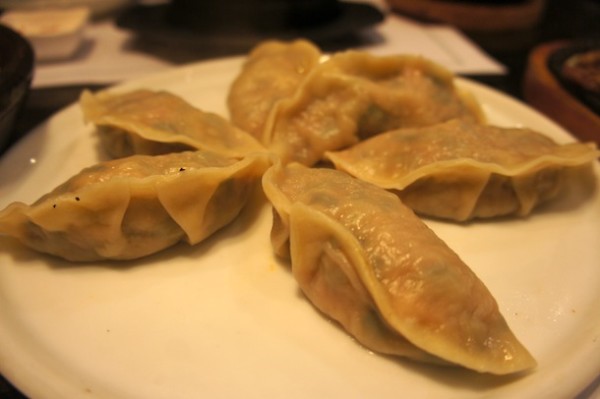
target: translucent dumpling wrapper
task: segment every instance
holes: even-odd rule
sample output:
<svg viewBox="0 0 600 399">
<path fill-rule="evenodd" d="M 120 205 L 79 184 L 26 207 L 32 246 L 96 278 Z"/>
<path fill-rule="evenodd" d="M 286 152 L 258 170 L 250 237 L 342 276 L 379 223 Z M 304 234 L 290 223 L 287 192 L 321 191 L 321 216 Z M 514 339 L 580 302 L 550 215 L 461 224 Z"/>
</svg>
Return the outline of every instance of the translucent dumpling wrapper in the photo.
<svg viewBox="0 0 600 399">
<path fill-rule="evenodd" d="M 92 123 L 97 127 L 102 146 L 111 157 L 116 158 L 137 154 L 146 155 L 156 155 L 189 150 L 206 150 L 215 152 L 225 156 L 242 157 L 249 152 L 265 150 L 261 144 L 248 133 L 232 125 L 228 120 L 217 114 L 200 110 L 178 96 L 169 92 L 141 89 L 120 93 L 106 92 L 92 93 L 86 90 L 81 94 L 80 103 L 86 121 Z"/>
<path fill-rule="evenodd" d="M 481 372 L 497 374 L 510 374 L 534 367 L 536 362 L 511 331 L 500 312 L 496 301 L 485 286 L 465 263 L 396 196 L 387 191 L 332 169 L 308 168 L 298 164 L 290 164 L 284 167 L 277 165 L 268 170 L 263 177 L 263 188 L 274 209 L 274 219 L 271 237 L 276 254 L 290 257 L 292 272 L 301 289 L 314 306 L 339 323 L 364 346 L 379 353 L 403 356 L 426 362 L 458 365 Z"/>
<path fill-rule="evenodd" d="M 556 197 L 569 178 L 585 173 L 591 164 L 600 154 L 593 143 L 580 143 L 558 144 L 543 134 L 524 128 L 512 128 L 478 124 L 457 120 L 453 120 L 437 125 L 423 128 L 401 129 L 384 133 L 344 150 L 326 153 L 326 158 L 332 161 L 336 168 L 377 186 L 395 191 L 407 205 L 420 214 L 460 221 L 506 215 L 526 216 L 539 204 Z"/>
<path fill-rule="evenodd" d="M 472 95 L 455 87 L 453 74 L 441 66 L 421 57 L 405 55 L 393 56 L 378 56 L 356 51 L 348 51 L 332 55 L 330 59 L 320 64 L 305 78 L 293 97 L 278 102 L 270 114 L 266 125 L 262 142 L 281 158 L 284 163 L 294 161 L 310 166 L 319 161 L 325 151 L 333 151 L 342 149 L 374 135 L 397 128 L 425 126 L 456 118 L 464 118 L 477 121 L 484 121 L 483 112 Z"/>
<path fill-rule="evenodd" d="M 237 126 L 261 140 L 266 120 L 268 115 L 278 101 L 292 96 L 308 73 L 319 63 L 321 53 L 318 47 L 306 40 L 298 40 L 287 42 L 272 40 L 257 45 L 249 54 L 239 74 L 231 85 L 227 100 L 231 121 Z"/>
<path fill-rule="evenodd" d="M 32 249 L 74 261 L 91 261 L 105 259 L 121 260 L 138 258 L 160 251 L 180 241 L 197 244 L 235 219 L 246 203 L 253 188 L 260 184 L 260 178 L 270 163 L 267 153 L 252 153 L 241 159 L 224 157 L 207 151 L 194 151 L 155 156 L 138 155 L 100 163 L 85 169 L 30 205 L 15 201 L 0 212 L 0 238 L 4 235 L 14 237 Z"/>
</svg>

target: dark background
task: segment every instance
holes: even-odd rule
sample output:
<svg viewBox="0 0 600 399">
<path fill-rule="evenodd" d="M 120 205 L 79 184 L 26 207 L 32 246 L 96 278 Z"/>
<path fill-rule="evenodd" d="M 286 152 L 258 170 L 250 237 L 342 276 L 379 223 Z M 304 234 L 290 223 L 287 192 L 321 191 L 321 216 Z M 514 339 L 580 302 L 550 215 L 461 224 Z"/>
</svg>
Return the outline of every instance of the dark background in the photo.
<svg viewBox="0 0 600 399">
<path fill-rule="evenodd" d="M 600 0 L 548 0 L 545 12 L 539 24 L 526 31 L 481 34 L 483 33 L 464 32 L 469 37 L 489 54 L 509 68 L 506 75 L 468 75 L 468 77 L 493 87 L 518 99 L 522 99 L 522 81 L 527 62 L 528 54 L 538 45 L 546 42 L 558 40 L 575 40 L 585 38 L 600 38 Z M 86 85 L 37 89 L 31 90 L 23 110 L 17 119 L 11 142 L 15 143 L 32 129 L 45 120 L 55 112 L 76 101 L 84 88 L 98 89 L 103 87 Z M 21 399 L 26 398 L 0 376 L 0 399 Z"/>
</svg>

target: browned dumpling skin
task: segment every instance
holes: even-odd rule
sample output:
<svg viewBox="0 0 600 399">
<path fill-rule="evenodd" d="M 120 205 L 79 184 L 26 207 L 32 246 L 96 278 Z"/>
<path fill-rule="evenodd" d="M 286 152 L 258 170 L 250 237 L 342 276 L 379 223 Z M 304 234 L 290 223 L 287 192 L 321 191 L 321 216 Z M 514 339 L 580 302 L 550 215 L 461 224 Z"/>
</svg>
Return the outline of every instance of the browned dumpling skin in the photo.
<svg viewBox="0 0 600 399">
<path fill-rule="evenodd" d="M 297 40 L 289 42 L 273 40 L 261 43 L 249 53 L 239 74 L 231 85 L 227 100 L 231 120 L 235 125 L 262 141 L 264 127 L 268 116 L 275 104 L 281 100 L 292 96 L 308 73 L 317 65 L 321 56 L 321 50 L 311 42 L 304 40 Z"/>
<path fill-rule="evenodd" d="M 336 167 L 360 179 L 397 192 L 405 203 L 420 214 L 459 221 L 508 215 L 527 216 L 538 205 L 555 197 L 566 182 L 566 176 L 578 172 L 583 173 L 600 154 L 594 144 L 577 142 L 561 145 L 540 133 L 524 128 L 510 128 L 471 123 L 464 120 L 453 120 L 445 123 L 423 128 L 402 129 L 384 133 L 342 151 L 326 153 L 326 158 L 332 161 Z"/>
<path fill-rule="evenodd" d="M 140 89 L 120 93 L 106 92 L 92 93 L 84 90 L 80 99 L 80 104 L 86 121 L 95 124 L 104 149 L 113 159 L 137 154 L 144 155 L 155 155 L 192 150 L 205 150 L 215 152 L 227 157 L 241 157 L 250 152 L 265 150 L 263 146 L 249 134 L 233 126 L 228 120 L 217 114 L 198 109 L 180 97 L 167 91 L 156 91 L 144 89 Z"/>
<path fill-rule="evenodd" d="M 274 223 L 271 237 L 275 253 L 291 258 L 292 273 L 306 296 L 318 309 L 337 321 L 364 346 L 381 353 L 403 356 L 426 362 L 455 364 L 481 372 L 497 374 L 510 374 L 534 367 L 536 362 L 510 330 L 490 292 L 465 263 L 396 196 L 387 191 L 332 169 L 308 168 L 296 163 L 285 166 L 275 165 L 266 172 L 263 178 L 263 188 L 274 209 Z"/>
<path fill-rule="evenodd" d="M 483 121 L 484 117 L 479 105 L 471 95 L 455 87 L 453 74 L 444 68 L 422 57 L 406 55 L 392 56 L 377 56 L 356 50 L 333 54 L 330 59 L 317 66 L 303 81 L 293 97 L 280 101 L 270 114 L 262 141 L 285 162 L 297 162 L 310 166 L 319 161 L 325 151 L 333 151 L 342 149 L 374 135 L 396 128 L 425 126 L 456 118 Z"/>
<path fill-rule="evenodd" d="M 155 156 L 138 155 L 100 163 L 85 169 L 30 205 L 15 201 L 0 212 L 0 238 L 4 235 L 13 237 L 35 250 L 73 261 L 118 260 L 135 259 L 160 251 L 180 241 L 197 244 L 234 219 L 246 203 L 251 192 L 270 163 L 267 153 L 252 153 L 241 159 L 225 157 L 206 151 L 194 151 Z"/>
</svg>

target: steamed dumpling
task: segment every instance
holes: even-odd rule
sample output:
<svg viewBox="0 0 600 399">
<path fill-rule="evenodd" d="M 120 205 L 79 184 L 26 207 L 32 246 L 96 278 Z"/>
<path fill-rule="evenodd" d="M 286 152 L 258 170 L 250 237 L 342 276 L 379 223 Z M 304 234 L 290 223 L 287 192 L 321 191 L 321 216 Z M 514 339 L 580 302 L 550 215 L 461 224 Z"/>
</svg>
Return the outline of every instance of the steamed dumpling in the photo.
<svg viewBox="0 0 600 399">
<path fill-rule="evenodd" d="M 481 372 L 507 374 L 535 367 L 536 362 L 511 331 L 487 288 L 453 251 L 408 208 L 393 194 L 333 169 L 311 169 L 298 164 L 290 164 L 285 167 L 277 165 L 266 171 L 263 180 L 263 188 L 275 211 L 271 238 L 275 252 L 282 256 L 290 255 L 293 274 L 303 292 L 318 309 L 337 321 L 362 344 L 377 352 L 408 357 L 427 362 L 456 364 Z"/>
<path fill-rule="evenodd" d="M 13 203 L 0 212 L 0 235 L 12 236 L 34 250 L 55 255 L 73 261 L 90 261 L 102 259 L 134 259 L 160 251 L 180 241 L 196 244 L 233 220 L 244 206 L 251 191 L 270 163 L 266 153 L 252 153 L 240 160 L 204 151 L 195 151 L 156 156 L 139 155 L 101 163 L 85 169 L 30 205 L 19 202 Z"/>
<path fill-rule="evenodd" d="M 84 90 L 79 101 L 86 121 L 96 125 L 102 145 L 111 157 L 116 158 L 137 154 L 156 155 L 198 149 L 216 152 L 224 156 L 241 157 L 250 152 L 265 149 L 251 135 L 235 127 L 223 117 L 210 112 L 205 112 L 191 105 L 180 97 L 168 92 L 141 89 L 122 93 L 100 92 L 95 94 Z"/>
<path fill-rule="evenodd" d="M 393 129 L 408 127 L 427 126 L 455 118 L 483 121 L 483 113 L 474 98 L 455 87 L 452 73 L 440 66 L 421 57 L 405 55 L 401 56 L 375 56 L 364 52 L 348 51 L 335 54 L 328 60 L 313 69 L 292 97 L 278 102 L 270 114 L 262 141 L 285 162 L 295 161 L 310 166 L 319 161 L 325 151 L 339 150 L 372 136 Z"/>
<path fill-rule="evenodd" d="M 261 43 L 252 50 L 245 61 L 241 71 L 232 84 L 228 95 L 227 102 L 233 124 L 248 132 L 261 141 L 264 128 L 268 115 L 278 101 L 292 96 L 304 78 L 318 63 L 321 56 L 320 50 L 311 42 L 304 40 L 298 40 L 287 42 L 273 40 Z"/>
<path fill-rule="evenodd" d="M 565 182 L 565 175 L 575 169 L 590 165 L 600 154 L 593 144 L 575 143 L 560 145 L 540 133 L 524 128 L 508 128 L 470 123 L 463 120 L 453 120 L 448 122 L 424 128 L 401 129 L 381 134 L 345 150 L 327 153 L 326 157 L 334 163 L 335 167 L 363 180 L 398 193 L 404 203 L 420 214 L 460 221 L 504 215 L 526 216 L 539 204 L 556 196 Z"/>
</svg>

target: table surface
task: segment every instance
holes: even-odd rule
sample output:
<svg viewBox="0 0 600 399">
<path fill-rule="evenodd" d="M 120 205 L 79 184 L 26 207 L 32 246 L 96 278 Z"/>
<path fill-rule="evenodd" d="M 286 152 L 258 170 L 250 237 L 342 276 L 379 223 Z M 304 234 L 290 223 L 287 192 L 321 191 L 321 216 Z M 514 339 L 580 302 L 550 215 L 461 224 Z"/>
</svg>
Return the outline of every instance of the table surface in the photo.
<svg viewBox="0 0 600 399">
<path fill-rule="evenodd" d="M 600 0 L 549 0 L 543 17 L 539 24 L 526 31 L 494 33 L 484 33 L 463 32 L 486 52 L 507 67 L 507 74 L 475 75 L 463 75 L 495 88 L 516 98 L 522 100 L 522 81 L 527 62 L 527 55 L 539 44 L 556 40 L 574 40 L 584 38 L 600 38 Z M 11 141 L 12 146 L 35 127 L 57 111 L 76 101 L 84 88 L 95 90 L 106 86 L 102 84 L 86 85 L 34 88 L 29 95 L 23 110 L 17 119 Z M 0 399 L 21 399 L 25 397 L 0 375 Z"/>
</svg>

